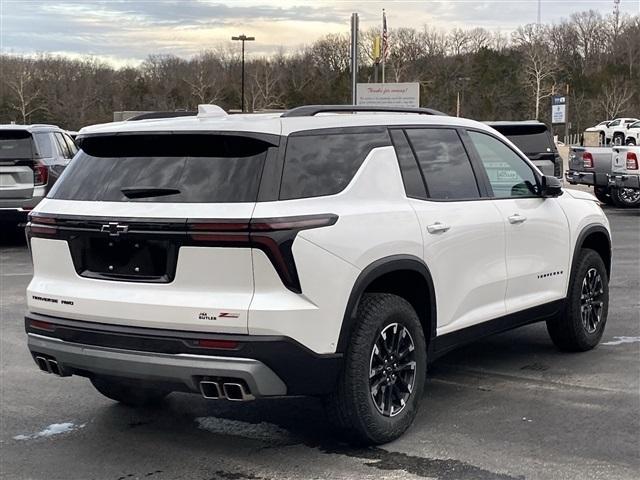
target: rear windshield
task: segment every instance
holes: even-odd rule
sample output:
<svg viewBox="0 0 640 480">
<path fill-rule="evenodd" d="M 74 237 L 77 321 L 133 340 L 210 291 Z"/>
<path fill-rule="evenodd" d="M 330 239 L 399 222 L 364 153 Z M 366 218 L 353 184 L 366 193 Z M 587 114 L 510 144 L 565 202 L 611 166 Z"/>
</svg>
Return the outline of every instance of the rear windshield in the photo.
<svg viewBox="0 0 640 480">
<path fill-rule="evenodd" d="M 0 159 L 31 159 L 33 156 L 33 141 L 30 133 L 24 130 L 0 130 Z"/>
<path fill-rule="evenodd" d="M 69 200 L 94 201 L 136 201 L 182 203 L 254 202 L 257 198 L 260 179 L 267 151 L 273 145 L 262 140 L 243 136 L 200 134 L 139 134 L 131 135 L 87 137 L 81 140 L 81 149 L 49 194 L 50 198 Z"/>
<path fill-rule="evenodd" d="M 510 140 L 524 153 L 542 153 L 554 151 L 550 136 L 545 125 L 533 125 L 531 126 L 505 126 L 493 127 L 504 135 Z"/>
</svg>

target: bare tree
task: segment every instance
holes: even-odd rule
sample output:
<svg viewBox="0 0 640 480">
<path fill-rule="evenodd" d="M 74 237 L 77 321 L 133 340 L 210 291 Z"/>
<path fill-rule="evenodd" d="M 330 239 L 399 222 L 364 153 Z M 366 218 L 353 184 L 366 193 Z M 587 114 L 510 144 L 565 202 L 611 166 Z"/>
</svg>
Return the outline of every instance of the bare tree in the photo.
<svg viewBox="0 0 640 480">
<path fill-rule="evenodd" d="M 628 83 L 618 79 L 614 79 L 605 85 L 599 98 L 599 103 L 605 115 L 605 118 L 614 118 L 624 111 L 624 107 L 626 106 L 633 96 L 634 90 L 630 89 Z"/>
<path fill-rule="evenodd" d="M 36 112 L 47 109 L 40 94 L 40 90 L 36 83 L 36 79 L 32 72 L 32 62 L 27 61 L 16 73 L 14 77 L 5 81 L 13 95 L 13 97 L 10 102 L 10 107 L 19 113 L 23 124 L 27 124 L 32 114 Z"/>
<path fill-rule="evenodd" d="M 548 47 L 544 40 L 545 34 L 545 28 L 539 25 L 530 24 L 516 30 L 513 35 L 513 40 L 520 50 L 525 63 L 524 68 L 527 83 L 532 89 L 535 107 L 535 119 L 539 119 L 540 113 L 540 106 L 541 100 L 552 95 L 554 86 L 553 77 L 556 70 L 556 66 L 554 60 Z"/>
</svg>

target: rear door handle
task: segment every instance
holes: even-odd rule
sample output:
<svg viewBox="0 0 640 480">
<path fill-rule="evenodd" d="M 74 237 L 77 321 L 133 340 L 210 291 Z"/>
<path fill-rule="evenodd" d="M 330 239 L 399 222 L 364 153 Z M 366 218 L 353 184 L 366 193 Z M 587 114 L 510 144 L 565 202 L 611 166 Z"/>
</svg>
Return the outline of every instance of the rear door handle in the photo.
<svg viewBox="0 0 640 480">
<path fill-rule="evenodd" d="M 508 219 L 511 224 L 517 224 L 525 222 L 527 219 L 526 217 L 521 215 L 517 213 L 514 214 L 508 217 Z"/>
<path fill-rule="evenodd" d="M 450 226 L 447 225 L 440 222 L 434 222 L 436 223 L 427 226 L 427 231 L 432 234 L 440 233 L 444 233 L 450 229 Z"/>
</svg>

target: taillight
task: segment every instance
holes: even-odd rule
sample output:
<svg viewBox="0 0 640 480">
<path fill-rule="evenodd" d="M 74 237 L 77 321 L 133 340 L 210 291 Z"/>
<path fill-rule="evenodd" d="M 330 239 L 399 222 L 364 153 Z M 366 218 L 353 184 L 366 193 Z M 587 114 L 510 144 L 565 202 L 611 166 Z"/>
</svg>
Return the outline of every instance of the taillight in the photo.
<svg viewBox="0 0 640 480">
<path fill-rule="evenodd" d="M 39 186 L 46 185 L 48 181 L 48 170 L 47 166 L 43 164 L 38 162 L 33 166 L 34 172 L 34 186 Z"/>
<path fill-rule="evenodd" d="M 28 236 L 47 237 L 56 236 L 58 231 L 56 219 L 51 217 L 36 215 L 32 212 L 28 218 L 28 222 L 26 232 Z"/>
<path fill-rule="evenodd" d="M 593 162 L 593 158 L 592 154 L 588 152 L 584 152 L 582 156 L 583 162 L 583 166 L 585 169 L 589 168 L 593 168 L 594 163 Z"/>
<path fill-rule="evenodd" d="M 262 250 L 274 266 L 280 278 L 286 287 L 295 292 L 300 293 L 301 288 L 291 248 L 298 231 L 329 226 L 335 224 L 338 218 L 335 214 L 322 214 L 305 216 L 253 219 L 249 221 L 243 220 L 236 221 L 220 220 L 191 220 L 188 226 L 189 230 L 188 234 L 191 240 L 200 243 L 205 243 L 211 246 L 245 246 Z"/>
<path fill-rule="evenodd" d="M 48 322 L 37 320 L 30 319 L 29 322 L 30 327 L 35 329 L 42 330 L 50 332 L 53 332 L 56 328 L 57 327 L 53 324 Z"/>
<path fill-rule="evenodd" d="M 629 170 L 638 170 L 639 168 L 637 155 L 633 152 L 627 152 L 626 159 L 626 169 Z"/>
</svg>

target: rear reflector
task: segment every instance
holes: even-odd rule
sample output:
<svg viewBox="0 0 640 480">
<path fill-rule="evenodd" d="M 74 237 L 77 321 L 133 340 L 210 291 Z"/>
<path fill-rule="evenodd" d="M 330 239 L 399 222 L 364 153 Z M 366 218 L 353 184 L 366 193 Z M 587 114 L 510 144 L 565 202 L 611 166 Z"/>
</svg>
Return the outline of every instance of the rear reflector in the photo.
<svg viewBox="0 0 640 480">
<path fill-rule="evenodd" d="M 29 324 L 32 328 L 51 332 L 55 330 L 56 326 L 53 324 L 48 322 L 36 320 L 30 320 Z"/>
<path fill-rule="evenodd" d="M 588 152 L 584 152 L 582 157 L 583 159 L 583 167 L 586 168 L 593 168 L 594 164 L 593 163 L 593 158 L 592 154 Z"/>
<path fill-rule="evenodd" d="M 239 344 L 237 341 L 227 340 L 204 339 L 200 339 L 194 341 L 196 347 L 214 349 L 221 349 L 230 350 L 237 349 Z"/>
<path fill-rule="evenodd" d="M 626 161 L 626 169 L 629 170 L 638 170 L 639 168 L 637 155 L 633 152 L 627 152 Z"/>
</svg>

